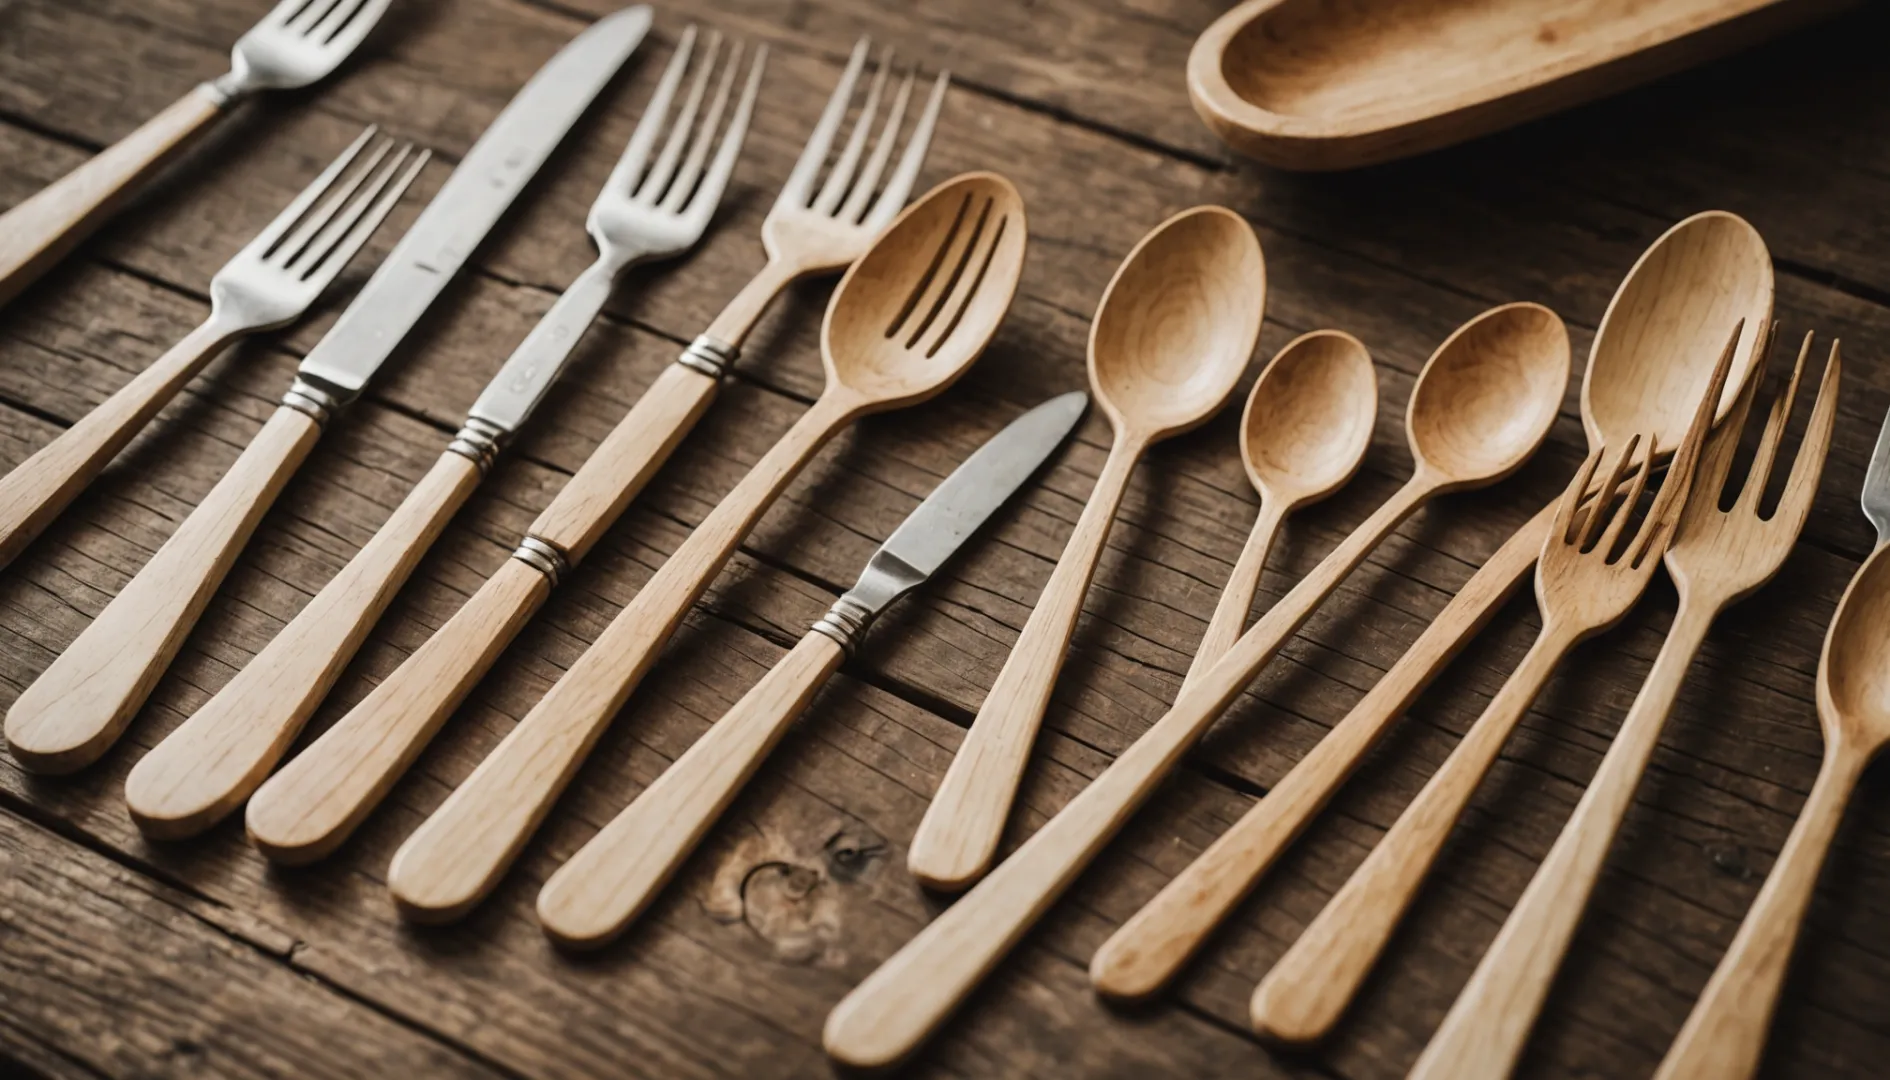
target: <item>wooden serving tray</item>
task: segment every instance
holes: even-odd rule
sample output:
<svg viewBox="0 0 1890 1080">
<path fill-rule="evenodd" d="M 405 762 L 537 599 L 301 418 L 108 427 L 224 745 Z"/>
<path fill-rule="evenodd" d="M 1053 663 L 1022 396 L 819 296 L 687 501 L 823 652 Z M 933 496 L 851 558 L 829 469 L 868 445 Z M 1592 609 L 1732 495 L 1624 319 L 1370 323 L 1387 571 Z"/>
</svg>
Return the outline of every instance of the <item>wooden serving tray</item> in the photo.
<svg viewBox="0 0 1890 1080">
<path fill-rule="evenodd" d="M 1725 54 L 1852 4 L 1848 0 L 1246 0 L 1214 23 L 1195 43 L 1188 63 L 1190 99 L 1211 129 L 1238 152 L 1289 169 L 1332 170 L 1377 163 L 1452 144 L 1620 90 Z"/>
</svg>

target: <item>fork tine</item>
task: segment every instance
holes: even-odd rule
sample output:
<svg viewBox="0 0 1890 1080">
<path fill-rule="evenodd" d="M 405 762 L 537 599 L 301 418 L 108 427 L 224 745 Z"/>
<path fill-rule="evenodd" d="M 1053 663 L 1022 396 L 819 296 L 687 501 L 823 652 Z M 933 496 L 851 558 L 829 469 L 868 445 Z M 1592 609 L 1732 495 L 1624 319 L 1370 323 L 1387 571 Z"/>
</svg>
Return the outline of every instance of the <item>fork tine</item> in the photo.
<svg viewBox="0 0 1890 1080">
<path fill-rule="evenodd" d="M 1717 423 L 1707 439 L 1694 489 L 1711 504 L 1711 509 L 1716 512 L 1720 501 L 1727 493 L 1730 468 L 1739 446 L 1759 386 L 1764 380 L 1778 324 L 1774 321 L 1755 341 L 1753 364 L 1749 366 L 1738 397 L 1728 415 Z M 1741 484 L 1745 484 L 1752 475 L 1749 470 Z"/>
<path fill-rule="evenodd" d="M 898 89 L 873 151 L 860 175 L 855 180 L 850 195 L 837 216 L 843 222 L 858 223 L 866 209 L 894 148 L 917 72 L 915 68 L 908 70 Z"/>
<path fill-rule="evenodd" d="M 639 185 L 633 197 L 638 201 L 653 205 L 660 199 L 668 187 L 684 148 L 690 138 L 709 81 L 720 57 L 722 34 L 712 29 L 703 60 L 698 67 L 681 110 L 670 123 L 668 137 L 656 161 Z"/>
<path fill-rule="evenodd" d="M 1575 539 L 1576 513 L 1587 495 L 1590 483 L 1608 448 L 1603 444 L 1590 452 L 1562 499 L 1555 516 L 1551 536 L 1559 538 L 1562 544 L 1573 544 Z"/>
<path fill-rule="evenodd" d="M 926 156 L 950 79 L 950 72 L 940 72 L 926 106 L 911 134 L 899 164 L 871 212 L 861 223 L 875 232 L 884 228 L 905 204 Z"/>
<path fill-rule="evenodd" d="M 870 83 L 865 100 L 853 124 L 848 139 L 812 205 L 814 211 L 821 214 L 831 214 L 847 191 L 865 147 L 866 136 L 870 133 L 891 68 L 893 51 L 889 46 L 882 54 L 878 69 Z"/>
<path fill-rule="evenodd" d="M 325 254 L 333 248 L 337 238 L 345 235 L 384 188 L 391 177 L 397 174 L 414 149 L 412 144 L 389 145 L 381 147 L 382 153 L 376 155 L 348 191 L 332 200 L 328 208 L 331 212 L 330 220 L 310 236 L 283 261 L 284 268 L 300 275 L 319 263 Z M 395 150 L 393 158 L 382 169 L 381 160 L 389 149 Z M 354 197 L 356 191 L 366 181 L 371 181 L 358 199 Z"/>
<path fill-rule="evenodd" d="M 345 268 L 375 232 L 417 177 L 430 158 L 430 151 L 423 149 L 413 156 L 405 171 L 380 187 L 378 200 L 370 204 L 367 197 L 360 201 L 361 212 L 357 213 L 351 227 L 331 248 L 303 272 L 303 280 L 324 289 Z M 391 167 L 386 175 L 392 178 L 394 171 Z M 403 157 L 412 147 L 403 148 Z"/>
<path fill-rule="evenodd" d="M 1595 500 L 1583 527 L 1581 537 L 1577 547 L 1584 551 L 1592 549 L 1596 536 L 1600 533 L 1604 523 L 1610 519 L 1610 511 L 1614 504 L 1614 496 L 1634 457 L 1635 452 L 1643 440 L 1640 434 L 1633 436 L 1615 459 L 1603 484 L 1598 488 Z M 1616 519 L 1633 514 L 1634 507 L 1630 505 L 1623 508 L 1614 515 Z"/>
<path fill-rule="evenodd" d="M 347 181 L 338 188 L 326 194 L 319 206 L 306 215 L 283 242 L 264 254 L 265 260 L 288 266 L 294 264 L 311 243 L 348 204 L 358 190 L 376 171 L 395 144 L 391 141 L 381 141 L 371 152 L 359 168 L 353 170 Z"/>
<path fill-rule="evenodd" d="M 688 207 L 687 214 L 703 223 L 719 203 L 744 143 L 768 57 L 767 45 L 761 44 L 756 47 L 747 83 L 712 164 Z"/>
<path fill-rule="evenodd" d="M 697 37 L 697 28 L 692 23 L 678 39 L 676 50 L 655 91 L 647 104 L 629 143 L 613 169 L 605 185 L 606 191 L 623 193 L 627 196 L 633 193 L 676 91 L 681 82 Z"/>
<path fill-rule="evenodd" d="M 1597 549 L 1606 560 L 1613 561 L 1618 549 L 1620 538 L 1628 522 L 1635 517 L 1636 511 L 1652 471 L 1657 450 L 1657 433 L 1650 432 L 1638 438 L 1639 444 L 1644 450 L 1644 455 L 1639 465 L 1634 470 L 1631 484 L 1619 511 L 1608 526 Z M 1633 446 L 1631 443 L 1628 457 L 1632 455 Z"/>
<path fill-rule="evenodd" d="M 825 158 L 850 101 L 853 88 L 862 69 L 870 46 L 870 39 L 862 38 L 856 45 L 841 79 L 829 99 L 789 177 L 777 197 L 776 206 L 806 207 L 809 202 L 813 180 Z"/>
<path fill-rule="evenodd" d="M 1755 513 L 1767 487 L 1784 431 L 1793 409 L 1814 339 L 1814 332 L 1806 332 L 1786 389 L 1773 403 L 1739 503 Z"/>
<path fill-rule="evenodd" d="M 339 0 L 319 22 L 310 31 L 309 36 L 324 41 L 332 40 L 362 8 L 364 0 Z"/>
<path fill-rule="evenodd" d="M 1653 548 L 1654 541 L 1678 516 L 1688 499 L 1707 432 L 1711 429 L 1745 322 L 1743 318 L 1737 321 L 1697 407 L 1695 414 L 1669 466 L 1667 477 L 1639 533 L 1632 562 L 1638 566 Z"/>
<path fill-rule="evenodd" d="M 1790 522 L 1795 533 L 1808 515 L 1828 452 L 1834 424 L 1842 368 L 1840 342 L 1835 339 L 1829 352 L 1812 415 L 1799 446 L 1799 450 L 1772 520 Z"/>
<path fill-rule="evenodd" d="M 329 35 L 326 44 L 328 48 L 341 52 L 351 52 L 376 26 L 390 5 L 391 0 L 360 0 L 345 25 Z"/>
<path fill-rule="evenodd" d="M 291 12 L 286 12 L 282 24 L 287 29 L 299 34 L 307 35 L 312 29 L 340 0 L 308 0 Z M 294 5 L 295 0 L 286 0 L 281 8 L 289 8 Z"/>
<path fill-rule="evenodd" d="M 725 115 L 732 85 L 742 60 L 743 46 L 740 41 L 731 41 L 727 62 L 723 64 L 715 95 L 708 111 L 700 123 L 696 124 L 687 155 L 663 194 L 659 209 L 674 214 L 685 204 L 699 179 L 711 145 Z"/>
<path fill-rule="evenodd" d="M 361 151 L 378 133 L 377 126 L 369 125 L 346 149 L 303 189 L 287 207 L 256 237 L 245 248 L 245 252 L 261 257 L 275 248 L 281 240 L 303 217 L 311 207 L 359 155 Z"/>
</svg>

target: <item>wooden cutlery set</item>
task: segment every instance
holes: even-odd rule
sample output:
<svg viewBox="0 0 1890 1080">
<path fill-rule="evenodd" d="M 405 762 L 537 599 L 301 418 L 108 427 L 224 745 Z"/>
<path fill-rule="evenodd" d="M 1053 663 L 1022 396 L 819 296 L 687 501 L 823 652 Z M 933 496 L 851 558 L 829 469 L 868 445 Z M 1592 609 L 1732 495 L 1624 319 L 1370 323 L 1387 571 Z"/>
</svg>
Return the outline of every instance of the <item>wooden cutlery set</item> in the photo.
<svg viewBox="0 0 1890 1080">
<path fill-rule="evenodd" d="M 766 51 L 687 30 L 586 223 L 598 253 L 502 365 L 438 460 L 365 547 L 252 661 L 133 768 L 125 792 L 132 819 L 153 839 L 193 837 L 243 806 L 249 839 L 275 863 L 321 860 L 364 821 L 507 646 L 702 417 L 761 314 L 794 280 L 844 271 L 820 328 L 825 389 L 510 733 L 399 849 L 386 881 L 403 916 L 431 923 L 464 916 L 499 882 L 676 630 L 764 513 L 823 446 L 863 416 L 929 401 L 969 369 L 1003 322 L 1022 274 L 1028 227 L 1020 194 L 999 175 L 966 173 L 908 203 L 947 91 L 857 47 L 761 228 L 765 263 L 596 449 L 473 597 L 366 698 L 289 760 L 281 761 L 405 579 L 540 401 L 629 266 L 683 254 L 703 236 L 737 162 L 765 72 Z M 1514 1068 L 1692 659 L 1717 614 L 1774 576 L 1807 519 L 1837 413 L 1838 347 L 1815 373 L 1810 336 L 1761 423 L 1751 423 L 1772 346 L 1773 267 L 1762 239 L 1741 218 L 1709 211 L 1674 225 L 1621 283 L 1593 341 L 1579 400 L 1590 453 L 1566 491 L 1499 548 L 1383 678 L 1303 761 L 1096 952 L 1090 976 L 1102 995 L 1137 1000 L 1160 992 L 1343 784 L 1392 723 L 1533 570 L 1541 635 L 1473 727 L 1372 854 L 1253 992 L 1255 1030 L 1288 1045 L 1322 1038 L 1357 991 L 1505 742 L 1570 647 L 1622 620 L 1664 564 L 1681 597 L 1666 643 L 1576 812 L 1414 1071 L 1427 1077 L 1505 1076 Z M 1289 513 L 1346 485 L 1365 456 L 1379 402 L 1371 356 L 1350 334 L 1323 329 L 1288 343 L 1253 384 L 1239 428 L 1240 453 L 1262 507 L 1172 709 L 1006 860 L 999 843 L 1101 552 L 1136 464 L 1152 444 L 1204 424 L 1231 397 L 1259 340 L 1268 277 L 1258 237 L 1233 211 L 1203 206 L 1174 215 L 1133 248 L 1106 289 L 1091 327 L 1087 376 L 1115 440 L 1069 542 L 910 844 L 908 867 L 926 887 L 968 891 L 837 1005 L 824 1031 L 829 1054 L 854 1067 L 891 1066 L 916 1049 L 1042 916 L 1323 601 L 1398 526 L 1437 495 L 1490 485 L 1521 468 L 1545 438 L 1567 392 L 1571 345 L 1556 313 L 1525 302 L 1490 309 L 1453 333 L 1424 364 L 1407 406 L 1411 478 L 1251 627 L 1245 626 L 1273 538 Z M 497 117 L 316 348 L 255 440 L 151 560 L 6 714 L 7 748 L 27 770 L 66 774 L 96 761 L 136 715 L 247 540 L 334 413 L 355 399 L 645 35 L 652 15 L 638 6 L 601 19 L 557 54 Z M 538 920 L 561 945 L 593 948 L 619 935 L 653 900 L 883 609 L 933 575 L 1067 438 L 1091 396 L 1072 391 L 1019 416 L 948 476 L 872 556 L 859 580 L 739 702 L 544 884 Z M 17 555 L 205 364 L 238 337 L 295 322 L 362 248 L 428 161 L 426 153 L 367 131 L 212 279 L 210 317 L 135 379 L 0 481 L 0 566 Z M 1755 1069 L 1798 924 L 1851 787 L 1890 731 L 1889 581 L 1881 543 L 1840 603 L 1818 672 L 1828 757 L 1805 813 L 1733 946 L 1661 1068 L 1663 1077 L 1736 1077 Z M 237 45 L 232 74 L 205 86 L 69 177 L 0 218 L 0 302 L 20 290 L 234 100 L 255 89 L 306 85 L 333 70 L 378 21 L 387 0 L 287 0 Z M 1865 481 L 1865 512 L 1890 539 L 1890 427 Z M 1780 450 L 1811 378 L 1819 385 L 1794 454 Z"/>
</svg>

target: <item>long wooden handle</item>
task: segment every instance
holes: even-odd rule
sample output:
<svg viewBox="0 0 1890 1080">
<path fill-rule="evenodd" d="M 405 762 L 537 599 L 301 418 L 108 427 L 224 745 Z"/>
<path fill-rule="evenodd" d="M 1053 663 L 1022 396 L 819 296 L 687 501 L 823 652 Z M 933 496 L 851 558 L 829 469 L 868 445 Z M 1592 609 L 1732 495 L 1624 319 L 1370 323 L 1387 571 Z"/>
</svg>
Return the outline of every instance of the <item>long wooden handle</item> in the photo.
<svg viewBox="0 0 1890 1080">
<path fill-rule="evenodd" d="M 1394 931 L 1477 786 L 1576 635 L 1550 621 L 1523 660 L 1466 735 L 1370 855 L 1257 987 L 1250 1006 L 1254 1030 L 1271 1041 L 1304 1045 L 1323 1037 L 1342 1014 Z"/>
<path fill-rule="evenodd" d="M 126 798 L 132 819 L 146 835 L 165 840 L 192 836 L 217 823 L 250 795 L 273 769 L 422 556 L 480 481 L 479 467 L 466 456 L 450 450 L 443 454 L 377 533 L 275 638 L 212 698 L 138 762 L 127 779 Z"/>
<path fill-rule="evenodd" d="M 921 821 L 908 851 L 908 870 L 927 888 L 962 890 L 983 874 L 994 860 L 1015 793 L 1019 787 L 1095 569 L 1133 469 L 1146 445 L 1142 439 L 1118 437 L 1063 553 Z"/>
<path fill-rule="evenodd" d="M 95 761 L 118 736 L 144 702 L 267 509 L 315 444 L 321 429 L 311 417 L 288 406 L 280 406 L 227 473 L 155 555 L 66 651 L 16 700 L 6 719 L 10 752 L 31 772 L 67 773 Z"/>
<path fill-rule="evenodd" d="M 4 305 L 116 212 L 142 181 L 185 149 L 222 109 L 212 95 L 199 86 L 125 137 L 59 180 L 0 215 L 0 305 Z"/>
<path fill-rule="evenodd" d="M 42 532 L 191 378 L 240 332 L 213 318 L 199 325 L 132 380 L 0 480 L 0 568 L 10 563 L 28 543 Z"/>
<path fill-rule="evenodd" d="M 1756 1074 L 1795 943 L 1823 863 L 1858 779 L 1871 758 L 1868 750 L 1831 740 L 1814 787 L 1778 858 L 1733 941 L 1657 1071 L 1655 1080 L 1741 1080 Z"/>
<path fill-rule="evenodd" d="M 821 398 L 691 533 L 638 594 L 545 696 L 397 852 L 389 869 L 388 885 L 402 914 L 416 921 L 448 921 L 466 913 L 497 883 L 688 611 L 758 519 L 813 454 L 861 408 L 855 398 L 839 395 Z"/>
<path fill-rule="evenodd" d="M 538 896 L 537 913 L 544 930 L 561 945 L 577 948 L 599 947 L 618 936 L 661 890 L 718 819 L 844 657 L 842 646 L 823 633 L 810 632 L 712 727 L 548 880 Z"/>
<path fill-rule="evenodd" d="M 1223 590 L 1183 682 L 1184 689 L 1219 661 L 1239 638 L 1244 628 L 1275 537 L 1291 506 L 1280 500 L 1267 499 L 1263 504 L 1247 541 Z"/>
<path fill-rule="evenodd" d="M 510 557 L 464 606 L 372 692 L 259 788 L 248 802 L 244 819 L 251 842 L 269 859 L 283 865 L 302 865 L 328 856 L 364 821 L 550 593 L 552 584 L 538 569 Z"/>
<path fill-rule="evenodd" d="M 1166 985 L 1316 816 L 1383 735 L 1425 687 L 1486 624 L 1530 574 L 1554 519 L 1553 503 L 1520 528 L 1478 570 L 1373 689 L 1295 767 L 1226 832 L 1109 938 L 1092 959 L 1090 976 L 1097 991 L 1114 999 L 1135 1000 L 1152 995 Z"/>
<path fill-rule="evenodd" d="M 1437 1080 L 1478 1077 L 1501 1078 L 1511 1075 L 1579 922 L 1589 897 L 1690 664 L 1712 622 L 1713 610 L 1684 600 L 1655 663 L 1596 774 L 1550 852 L 1409 1076 Z"/>
<path fill-rule="evenodd" d="M 925 1041 L 1069 886 L 1255 676 L 1349 572 L 1437 488 L 1433 478 L 1420 474 L 1377 510 L 1235 643 L 1226 656 L 1181 693 L 1173 707 L 1057 815 L 849 994 L 828 1018 L 822 1039 L 829 1054 L 842 1063 L 861 1068 L 881 1068 L 901 1060 Z"/>
</svg>

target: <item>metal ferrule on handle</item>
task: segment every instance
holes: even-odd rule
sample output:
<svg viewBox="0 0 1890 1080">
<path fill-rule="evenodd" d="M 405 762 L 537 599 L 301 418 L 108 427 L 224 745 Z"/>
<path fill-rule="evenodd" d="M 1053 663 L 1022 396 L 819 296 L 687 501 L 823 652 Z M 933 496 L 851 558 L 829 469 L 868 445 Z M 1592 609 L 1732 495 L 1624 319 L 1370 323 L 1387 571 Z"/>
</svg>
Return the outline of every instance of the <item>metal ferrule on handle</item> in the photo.
<svg viewBox="0 0 1890 1080">
<path fill-rule="evenodd" d="M 570 561 L 564 553 L 554 546 L 533 536 L 526 535 L 511 557 L 532 567 L 545 576 L 554 588 L 562 577 L 570 568 Z"/>
<path fill-rule="evenodd" d="M 739 348 L 705 334 L 699 336 L 689 344 L 676 362 L 683 366 L 699 372 L 713 379 L 719 380 L 725 377 L 740 355 Z"/>
<path fill-rule="evenodd" d="M 311 418 L 319 428 L 324 428 L 331 416 L 350 400 L 298 374 L 281 400 L 282 405 L 299 411 Z"/>
<path fill-rule="evenodd" d="M 824 616 L 813 625 L 813 631 L 823 634 L 838 643 L 850 659 L 860 637 L 886 607 L 925 581 L 928 575 L 883 548 L 874 554 L 865 571 L 852 589 L 841 596 Z"/>
<path fill-rule="evenodd" d="M 476 466 L 482 476 L 488 473 L 509 432 L 478 417 L 469 417 L 449 444 L 448 450 L 467 458 Z"/>
</svg>

